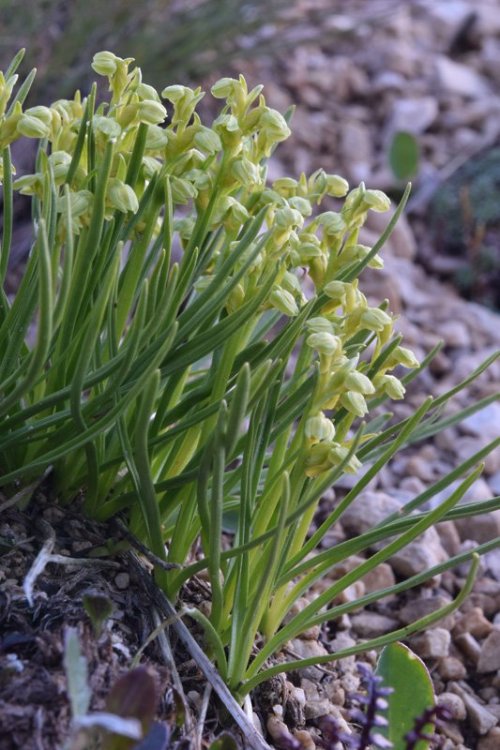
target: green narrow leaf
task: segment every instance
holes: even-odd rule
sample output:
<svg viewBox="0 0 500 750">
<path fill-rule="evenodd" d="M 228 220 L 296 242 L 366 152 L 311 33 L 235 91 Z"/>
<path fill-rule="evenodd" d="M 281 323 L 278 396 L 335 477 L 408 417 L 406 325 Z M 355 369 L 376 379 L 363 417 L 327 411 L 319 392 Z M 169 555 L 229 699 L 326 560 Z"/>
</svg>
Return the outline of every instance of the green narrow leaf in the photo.
<svg viewBox="0 0 500 750">
<path fill-rule="evenodd" d="M 400 180 L 407 180 L 412 178 L 418 173 L 420 151 L 418 142 L 414 136 L 410 133 L 405 131 L 398 131 L 394 135 L 390 145 L 388 157 L 391 169 L 395 177 Z"/>
<path fill-rule="evenodd" d="M 379 728 L 380 733 L 391 741 L 395 750 L 406 750 L 406 744 L 405 735 L 414 728 L 415 720 L 423 714 L 425 710 L 434 705 L 435 699 L 431 677 L 423 661 L 406 646 L 399 642 L 395 642 L 383 648 L 379 658 L 376 669 L 376 674 L 383 678 L 383 686 L 392 688 L 393 692 L 387 696 L 388 706 L 387 714 L 388 726 Z M 428 750 L 430 744 L 423 740 L 417 743 L 415 750 Z M 425 731 L 432 731 L 432 726 L 428 725 Z"/>
</svg>

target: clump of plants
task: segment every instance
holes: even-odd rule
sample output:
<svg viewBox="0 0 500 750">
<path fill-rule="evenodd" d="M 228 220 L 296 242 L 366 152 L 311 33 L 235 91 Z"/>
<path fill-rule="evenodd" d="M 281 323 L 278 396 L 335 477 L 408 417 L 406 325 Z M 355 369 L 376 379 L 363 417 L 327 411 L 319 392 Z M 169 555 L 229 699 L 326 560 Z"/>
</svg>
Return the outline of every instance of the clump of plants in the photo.
<svg viewBox="0 0 500 750">
<path fill-rule="evenodd" d="M 318 552 L 318 545 L 382 467 L 405 445 L 431 436 L 495 398 L 443 416 L 443 406 L 488 365 L 488 361 L 447 394 L 425 400 L 411 417 L 398 421 L 375 407 L 404 396 L 405 386 L 429 360 L 420 365 L 394 332 L 394 320 L 386 301 L 371 306 L 362 291 L 362 269 L 383 266 L 379 252 L 404 207 L 409 189 L 375 247 L 359 244 L 359 231 L 369 211 L 387 211 L 391 203 L 384 193 L 361 184 L 351 190 L 343 178 L 323 171 L 267 182 L 266 162 L 277 145 L 290 135 L 288 119 L 266 105 L 261 85 L 249 91 L 244 78 L 218 80 L 210 92 L 223 106 L 211 125 L 204 124 L 195 110 L 204 92 L 175 84 L 158 93 L 127 60 L 104 51 L 95 55 L 91 67 L 108 81 L 109 97 L 100 103 L 95 91 L 46 106 L 23 107 L 33 75 L 16 88 L 20 53 L 0 80 L 0 139 L 4 203 L 0 274 L 5 280 L 11 243 L 13 193 L 32 196 L 33 247 L 15 297 L 0 295 L 0 487 L 11 496 L 49 474 L 54 495 L 62 505 L 81 498 L 86 514 L 103 522 L 118 514 L 163 564 L 155 569 L 158 586 L 203 628 L 206 649 L 232 692 L 241 701 L 260 683 L 283 670 L 329 661 L 405 637 L 458 605 L 472 585 L 475 561 L 465 587 L 453 604 L 398 631 L 334 654 L 286 663 L 270 661 L 292 637 L 387 595 L 403 591 L 500 544 L 499 538 L 431 569 L 353 602 L 338 604 L 338 597 L 350 585 L 441 520 L 462 517 L 498 507 L 498 498 L 475 506 L 457 504 L 481 472 L 480 462 L 500 441 L 495 439 L 371 531 Z M 311 524 L 322 496 L 346 471 L 358 476 L 354 486 L 311 535 Z M 39 141 L 34 173 L 16 178 L 9 145 L 22 136 Z M 182 585 L 203 571 L 210 585 L 210 600 L 203 611 L 182 604 Z M 333 565 L 377 546 L 377 551 L 336 581 L 324 578 Z M 438 507 L 424 511 L 425 502 L 460 478 L 460 482 Z"/>
</svg>

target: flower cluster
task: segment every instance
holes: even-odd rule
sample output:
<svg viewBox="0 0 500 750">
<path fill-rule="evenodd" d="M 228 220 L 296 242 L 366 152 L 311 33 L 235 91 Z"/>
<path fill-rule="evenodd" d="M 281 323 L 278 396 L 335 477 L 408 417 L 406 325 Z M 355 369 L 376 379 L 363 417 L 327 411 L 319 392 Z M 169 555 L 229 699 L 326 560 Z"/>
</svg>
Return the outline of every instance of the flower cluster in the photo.
<svg viewBox="0 0 500 750">
<path fill-rule="evenodd" d="M 312 299 L 321 302 L 307 321 L 306 345 L 309 350 L 309 364 L 317 360 L 317 386 L 302 423 L 305 474 L 312 478 L 347 459 L 350 454 L 349 428 L 354 418 L 362 418 L 368 411 L 367 398 L 385 395 L 395 400 L 404 397 L 404 385 L 391 371 L 398 366 L 412 368 L 419 365 L 410 350 L 397 346 L 374 369 L 373 364 L 393 338 L 393 318 L 384 305 L 371 308 L 351 272 L 364 260 L 375 269 L 383 266 L 380 257 L 358 241 L 359 231 L 369 211 L 387 212 L 391 202 L 383 192 L 366 188 L 363 182 L 351 191 L 345 179 L 321 170 L 298 179 L 281 178 L 267 185 L 265 161 L 277 145 L 291 134 L 285 117 L 266 104 L 260 85 L 249 91 L 244 77 L 220 79 L 212 88 L 211 95 L 226 102 L 210 128 L 204 125 L 195 109 L 204 95 L 201 90 L 173 84 L 160 93 L 143 81 L 139 67 L 130 70 L 131 61 L 106 51 L 95 54 L 91 67 L 108 81 L 111 101 L 100 104 L 94 112 L 95 88 L 85 101 L 78 92 L 72 100 L 59 100 L 50 105 L 23 109 L 19 101 L 6 109 L 17 77 L 0 78 L 0 148 L 22 136 L 40 139 L 48 144 L 35 172 L 15 180 L 14 189 L 44 201 L 47 171 L 58 191 L 54 208 L 59 215 L 70 214 L 67 220 L 58 222 L 57 233 L 63 241 L 69 220 L 74 235 L 90 226 L 96 192 L 96 160 L 109 160 L 109 169 L 104 185 L 105 219 L 138 214 L 141 198 L 152 183 L 168 187 L 175 228 L 185 251 L 193 250 L 193 236 L 200 227 L 214 238 L 210 258 L 195 286 L 199 293 L 208 286 L 238 242 L 248 221 L 261 213 L 264 231 L 250 242 L 234 271 L 245 270 L 226 298 L 226 311 L 230 315 L 257 296 L 271 275 L 274 285 L 259 307 L 294 319 Z M 360 462 L 351 455 L 345 469 L 356 472 Z M 339 434 L 335 413 L 347 414 Z M 161 229 L 161 215 L 149 240 L 154 242 Z M 132 231 L 140 235 L 145 223 L 132 222 Z M 92 140 L 93 149 L 82 147 L 85 139 Z M 360 336 L 365 343 L 361 348 L 353 344 Z M 338 211 L 330 207 L 344 200 Z M 319 210 L 325 200 L 329 210 Z"/>
</svg>

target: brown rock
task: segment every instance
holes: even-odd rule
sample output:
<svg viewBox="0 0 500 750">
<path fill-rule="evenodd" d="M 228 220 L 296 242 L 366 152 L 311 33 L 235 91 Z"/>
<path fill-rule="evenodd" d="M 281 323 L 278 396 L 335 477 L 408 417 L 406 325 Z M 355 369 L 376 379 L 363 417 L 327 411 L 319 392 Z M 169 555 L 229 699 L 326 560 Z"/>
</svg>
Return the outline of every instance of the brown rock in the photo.
<svg viewBox="0 0 500 750">
<path fill-rule="evenodd" d="M 452 680 L 453 681 L 464 679 L 466 677 L 467 671 L 462 661 L 455 657 L 451 656 L 447 656 L 441 660 L 438 666 L 438 670 L 439 674 L 443 680 L 448 681 Z"/>
<path fill-rule="evenodd" d="M 436 627 L 419 634 L 411 639 L 411 644 L 417 654 L 423 658 L 436 658 L 448 656 L 451 640 L 450 632 L 444 628 Z"/>
<path fill-rule="evenodd" d="M 436 530 L 440 538 L 441 543 L 446 552 L 451 556 L 458 554 L 460 547 L 460 537 L 453 521 L 444 521 L 436 525 Z"/>
<path fill-rule="evenodd" d="M 466 709 L 465 704 L 461 696 L 453 692 L 443 692 L 438 696 L 437 700 L 438 706 L 445 706 L 450 712 L 453 720 L 461 721 L 465 719 L 466 715 Z"/>
<path fill-rule="evenodd" d="M 461 697 L 466 707 L 469 720 L 472 726 L 478 734 L 483 735 L 487 734 L 497 723 L 497 718 L 483 706 L 475 696 L 465 691 L 458 683 L 454 683 L 449 689 Z"/>
<path fill-rule="evenodd" d="M 493 727 L 486 735 L 480 739 L 477 746 L 477 750 L 498 750 L 500 747 L 500 727 Z"/>
<path fill-rule="evenodd" d="M 463 633 L 468 632 L 476 638 L 484 638 L 490 634 L 493 627 L 491 623 L 484 615 L 481 609 L 477 607 L 474 607 L 459 618 L 453 629 L 453 636 L 455 637 Z"/>
<path fill-rule="evenodd" d="M 395 583 L 395 577 L 391 566 L 386 563 L 382 563 L 370 571 L 361 579 L 364 584 L 366 593 L 371 593 L 375 591 L 393 586 Z"/>
<path fill-rule="evenodd" d="M 484 673 L 497 671 L 500 667 L 500 630 L 495 628 L 491 632 L 481 646 L 477 669 L 479 673 Z"/>
<path fill-rule="evenodd" d="M 405 624 L 409 624 L 422 617 L 426 616 L 447 605 L 451 602 L 451 598 L 445 597 L 442 593 L 428 598 L 416 599 L 410 602 L 401 609 L 399 613 L 400 620 Z M 441 627 L 450 630 L 454 627 L 456 613 L 451 613 L 435 624 Z"/>
<path fill-rule="evenodd" d="M 475 664 L 477 664 L 480 656 L 481 648 L 477 640 L 469 633 L 462 633 L 453 640 L 456 645 L 469 660 Z"/>
<path fill-rule="evenodd" d="M 362 638 L 371 638 L 386 634 L 397 628 L 399 623 L 396 619 L 374 612 L 364 611 L 351 616 L 352 629 Z"/>
</svg>

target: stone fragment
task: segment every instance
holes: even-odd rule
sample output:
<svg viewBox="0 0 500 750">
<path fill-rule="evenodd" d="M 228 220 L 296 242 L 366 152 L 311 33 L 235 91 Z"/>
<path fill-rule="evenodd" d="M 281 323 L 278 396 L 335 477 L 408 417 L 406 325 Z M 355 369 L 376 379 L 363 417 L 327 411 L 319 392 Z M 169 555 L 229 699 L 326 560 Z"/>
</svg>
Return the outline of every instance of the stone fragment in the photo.
<svg viewBox="0 0 500 750">
<path fill-rule="evenodd" d="M 381 563 L 369 572 L 361 579 L 365 587 L 365 592 L 370 593 L 393 586 L 395 583 L 395 577 L 392 567 L 386 563 Z"/>
<path fill-rule="evenodd" d="M 421 134 L 429 128 L 435 120 L 438 114 L 438 103 L 435 97 L 431 96 L 423 96 L 416 98 L 398 98 L 394 104 L 390 121 L 388 127 L 389 134 L 393 134 L 399 131 L 405 131 L 417 135 Z"/>
<path fill-rule="evenodd" d="M 411 640 L 412 647 L 421 658 L 431 658 L 429 659 L 444 657 L 448 656 L 451 642 L 451 636 L 449 631 L 443 628 L 436 627 L 414 636 Z"/>
<path fill-rule="evenodd" d="M 458 554 L 460 547 L 460 537 L 453 521 L 443 521 L 436 525 L 436 529 L 439 535 L 441 543 L 448 555 L 452 556 Z"/>
<path fill-rule="evenodd" d="M 349 533 L 356 534 L 362 534 L 374 527 L 392 513 L 397 513 L 401 507 L 401 502 L 393 496 L 383 492 L 365 491 L 357 497 L 353 503 L 349 506 L 342 516 L 342 522 L 344 529 Z"/>
<path fill-rule="evenodd" d="M 391 557 L 390 561 L 395 573 L 403 577 L 410 577 L 429 569 L 448 559 L 447 554 L 441 544 L 436 528 L 430 527 L 419 537 Z"/>
<path fill-rule="evenodd" d="M 500 535 L 500 509 L 481 515 L 476 515 L 461 519 L 455 521 L 457 529 L 462 539 L 472 540 L 480 544 L 490 541 Z"/>
<path fill-rule="evenodd" d="M 437 700 L 438 706 L 445 706 L 450 712 L 453 720 L 461 721 L 465 719 L 466 715 L 466 708 L 463 700 L 460 696 L 453 692 L 443 692 L 438 696 Z"/>
<path fill-rule="evenodd" d="M 441 55 L 436 57 L 436 68 L 438 81 L 441 87 L 449 92 L 463 97 L 478 98 L 482 96 L 487 96 L 489 92 L 489 87 L 483 77 L 477 73 L 470 67 L 452 60 L 444 55 Z"/>
<path fill-rule="evenodd" d="M 128 589 L 130 582 L 130 578 L 129 574 L 125 572 L 121 572 L 116 575 L 114 581 L 118 589 L 123 590 Z"/>
<path fill-rule="evenodd" d="M 500 581 L 500 549 L 495 549 L 488 553 L 484 557 L 484 561 L 486 568 L 490 574 L 494 577 L 496 581 Z"/>
<path fill-rule="evenodd" d="M 327 655 L 328 652 L 319 641 L 297 638 L 290 641 L 290 649 L 298 658 L 305 659 Z M 315 666 L 311 666 L 299 670 L 300 675 L 311 680 L 319 680 L 323 675 L 323 671 Z"/>
<path fill-rule="evenodd" d="M 481 651 L 480 643 L 469 633 L 463 633 L 454 639 L 455 645 L 459 648 L 469 661 L 476 665 L 478 663 Z"/>
<path fill-rule="evenodd" d="M 439 333 L 443 338 L 446 346 L 453 348 L 465 348 L 470 347 L 470 334 L 465 324 L 458 320 L 449 320 L 440 323 L 439 329 Z"/>
<path fill-rule="evenodd" d="M 500 630 L 495 627 L 481 645 L 477 669 L 479 673 L 493 672 L 500 669 Z"/>
<path fill-rule="evenodd" d="M 368 611 L 363 611 L 351 616 L 352 629 L 362 638 L 373 638 L 390 632 L 398 627 L 398 621 L 391 617 L 374 612 Z"/>
<path fill-rule="evenodd" d="M 416 256 L 417 250 L 417 243 L 412 229 L 406 217 L 404 215 L 399 218 L 393 231 L 384 248 L 384 259 L 387 264 L 391 255 L 401 259 L 412 260 Z M 396 210 L 392 207 L 389 212 L 381 213 L 369 212 L 366 223 L 366 228 L 373 231 L 378 238 L 383 231 Z"/>
<path fill-rule="evenodd" d="M 468 632 L 475 637 L 480 639 L 484 638 L 490 634 L 493 627 L 491 623 L 484 615 L 481 609 L 477 607 L 474 607 L 460 617 L 459 617 L 453 629 L 453 636 L 455 637 L 463 633 Z"/>
<path fill-rule="evenodd" d="M 500 416 L 500 402 L 492 402 L 482 409 L 469 416 L 461 422 L 460 427 L 463 431 L 473 435 L 487 437 L 491 440 L 497 438 L 499 434 Z"/>
<path fill-rule="evenodd" d="M 363 123 L 352 120 L 344 123 L 341 128 L 340 137 L 340 144 L 339 151 L 342 156 L 344 167 L 349 177 L 356 181 L 364 180 L 368 178 L 373 160 L 373 141 L 369 130 Z"/>
<path fill-rule="evenodd" d="M 463 679 L 466 677 L 467 671 L 462 661 L 455 657 L 451 656 L 447 656 L 441 660 L 438 666 L 438 670 L 439 674 L 444 681 L 455 681 Z"/>
<path fill-rule="evenodd" d="M 492 728 L 485 736 L 480 739 L 477 746 L 477 750 L 498 750 L 500 747 L 500 727 L 497 726 Z"/>
<path fill-rule="evenodd" d="M 497 724 L 497 718 L 484 706 L 483 706 L 475 696 L 467 692 L 457 683 L 453 683 L 450 687 L 450 691 L 454 692 L 462 698 L 466 708 L 469 721 L 478 734 L 484 735 Z"/>
<path fill-rule="evenodd" d="M 416 620 L 428 615 L 443 607 L 451 603 L 451 597 L 446 597 L 442 594 L 438 594 L 428 598 L 419 598 L 412 601 L 405 605 L 399 612 L 399 618 L 403 624 L 407 624 L 412 623 Z M 454 626 L 456 614 L 451 613 L 434 625 L 450 630 Z"/>
</svg>

